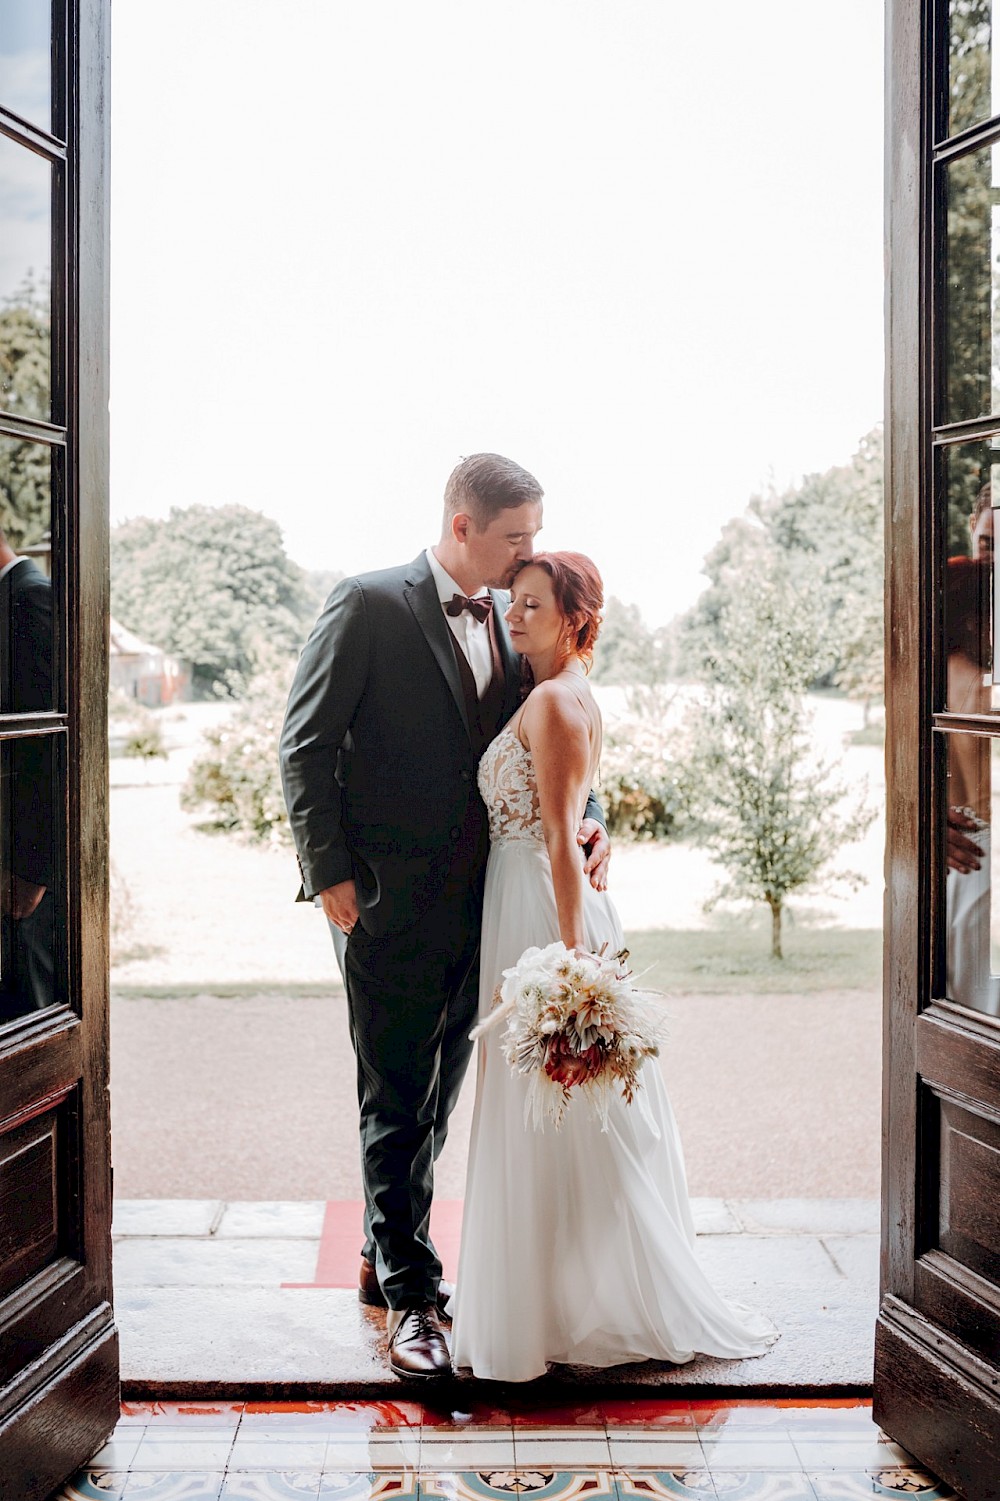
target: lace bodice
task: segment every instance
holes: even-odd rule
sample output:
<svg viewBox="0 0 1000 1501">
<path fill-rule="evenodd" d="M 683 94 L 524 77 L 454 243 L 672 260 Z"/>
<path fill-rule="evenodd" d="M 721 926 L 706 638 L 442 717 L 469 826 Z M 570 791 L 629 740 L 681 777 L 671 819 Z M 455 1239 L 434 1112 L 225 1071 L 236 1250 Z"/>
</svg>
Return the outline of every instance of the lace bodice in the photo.
<svg viewBox="0 0 1000 1501">
<path fill-rule="evenodd" d="M 513 841 L 544 842 L 536 782 L 530 751 L 524 746 L 516 733 L 508 727 L 501 731 L 487 747 L 479 763 L 478 784 L 488 812 L 491 844 Z"/>
</svg>

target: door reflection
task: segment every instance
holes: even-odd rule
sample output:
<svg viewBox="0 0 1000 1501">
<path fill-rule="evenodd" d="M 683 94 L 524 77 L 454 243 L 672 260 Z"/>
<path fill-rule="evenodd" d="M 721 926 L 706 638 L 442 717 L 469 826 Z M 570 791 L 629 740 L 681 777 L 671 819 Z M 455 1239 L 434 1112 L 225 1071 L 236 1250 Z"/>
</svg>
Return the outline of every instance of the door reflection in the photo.
<svg viewBox="0 0 1000 1501">
<path fill-rule="evenodd" d="M 0 1021 L 7 1021 L 51 1006 L 57 1001 L 56 972 L 56 855 L 53 837 L 53 740 L 47 738 L 11 742 L 0 776 L 4 794 L 0 811 L 9 825 L 8 862 L 0 892 Z"/>
<path fill-rule="evenodd" d="M 58 877 L 61 821 L 56 741 L 52 736 L 29 735 L 0 742 L 0 826 L 3 832 L 3 859 L 0 868 L 0 1022 L 52 1005 L 56 999 L 55 967 Z M 50 580 L 31 559 L 16 556 L 0 532 L 0 708 L 9 713 L 31 713 L 52 708 L 52 592 Z"/>
<path fill-rule="evenodd" d="M 978 734 L 956 733 L 948 735 L 947 820 L 947 996 L 958 1003 L 992 1015 L 1000 1015 L 1000 976 L 993 961 L 992 798 L 992 758 L 996 742 Z M 992 699 L 991 642 L 992 536 L 976 538 L 973 521 L 973 540 L 978 556 L 949 558 L 945 578 L 945 611 L 948 708 L 957 714 L 989 713 Z"/>
</svg>

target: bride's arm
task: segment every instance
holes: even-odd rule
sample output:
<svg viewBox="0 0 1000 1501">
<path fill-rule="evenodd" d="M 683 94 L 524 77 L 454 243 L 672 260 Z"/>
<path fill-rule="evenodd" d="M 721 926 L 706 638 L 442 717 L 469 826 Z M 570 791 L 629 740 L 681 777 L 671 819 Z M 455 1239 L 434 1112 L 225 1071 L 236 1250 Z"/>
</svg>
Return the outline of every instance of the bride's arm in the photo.
<svg viewBox="0 0 1000 1501">
<path fill-rule="evenodd" d="M 578 838 L 582 794 L 590 774 L 591 751 L 589 723 L 576 697 L 556 683 L 544 683 L 534 690 L 525 706 L 522 728 L 531 752 L 537 782 L 540 815 L 551 866 L 561 939 L 568 949 L 587 947 L 583 911 L 584 870 Z"/>
</svg>

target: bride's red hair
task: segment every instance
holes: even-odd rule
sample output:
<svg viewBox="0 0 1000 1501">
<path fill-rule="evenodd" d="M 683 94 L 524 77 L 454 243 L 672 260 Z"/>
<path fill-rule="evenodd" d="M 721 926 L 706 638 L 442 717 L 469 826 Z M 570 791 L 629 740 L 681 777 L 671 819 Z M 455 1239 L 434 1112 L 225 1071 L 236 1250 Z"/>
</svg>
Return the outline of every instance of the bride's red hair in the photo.
<svg viewBox="0 0 1000 1501">
<path fill-rule="evenodd" d="M 602 621 L 601 612 L 604 604 L 603 581 L 597 568 L 590 558 L 580 553 L 568 551 L 540 552 L 522 564 L 522 568 L 536 566 L 543 570 L 552 582 L 557 607 L 567 622 L 569 629 L 564 656 L 580 655 L 588 672 Z"/>
</svg>

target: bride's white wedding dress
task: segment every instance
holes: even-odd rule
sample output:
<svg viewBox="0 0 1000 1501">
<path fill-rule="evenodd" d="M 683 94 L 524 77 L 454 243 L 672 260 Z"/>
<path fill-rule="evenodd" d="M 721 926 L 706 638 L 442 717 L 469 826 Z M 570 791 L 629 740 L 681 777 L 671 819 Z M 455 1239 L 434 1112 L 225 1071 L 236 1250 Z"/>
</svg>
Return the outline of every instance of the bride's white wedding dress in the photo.
<svg viewBox="0 0 1000 1501">
<path fill-rule="evenodd" d="M 725 1302 L 710 1285 L 698 1261 L 678 1131 L 657 1061 L 646 1062 L 634 1104 L 613 1100 L 606 1133 L 580 1100 L 571 1103 L 560 1129 L 525 1124 L 525 1081 L 513 1073 L 501 1054 L 499 1027 L 481 1041 L 453 1328 L 453 1361 L 481 1378 L 522 1382 L 543 1375 L 549 1362 L 604 1366 L 653 1359 L 686 1363 L 697 1352 L 729 1358 L 762 1354 L 776 1336 L 768 1319 Z M 528 946 L 544 947 L 560 938 L 550 863 L 544 841 L 531 754 L 509 726 L 488 747 L 480 764 L 479 785 L 489 813 L 491 845 L 487 870 L 481 952 L 480 1017 L 487 1015 L 503 970 L 515 964 Z M 610 897 L 585 885 L 587 943 L 615 952 L 622 947 L 622 929 Z"/>
</svg>

